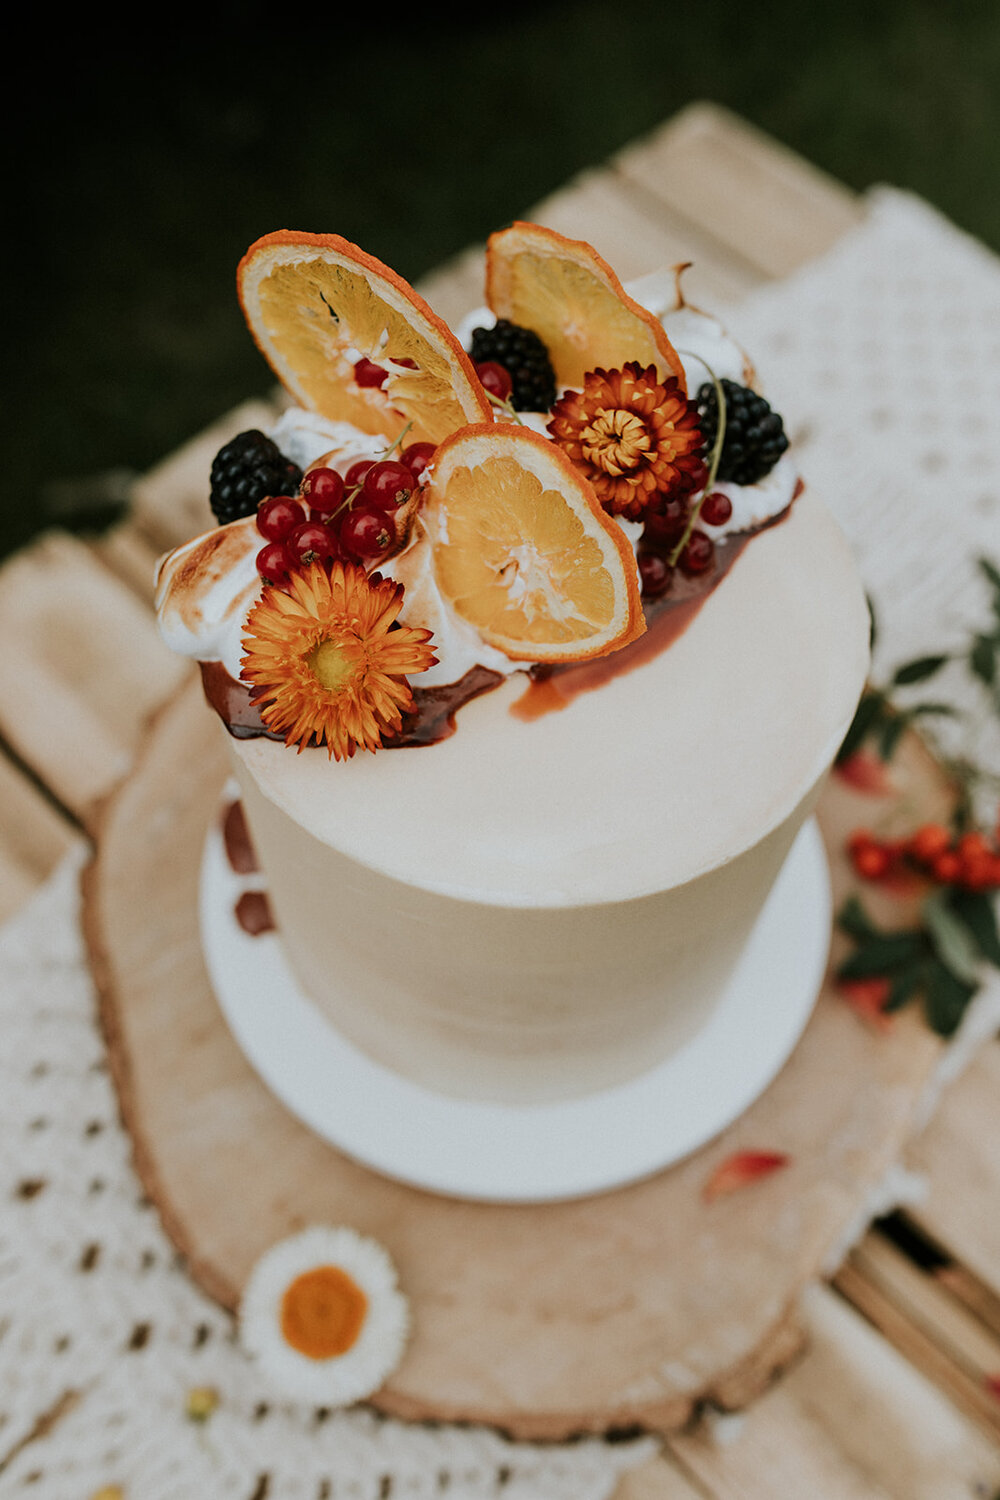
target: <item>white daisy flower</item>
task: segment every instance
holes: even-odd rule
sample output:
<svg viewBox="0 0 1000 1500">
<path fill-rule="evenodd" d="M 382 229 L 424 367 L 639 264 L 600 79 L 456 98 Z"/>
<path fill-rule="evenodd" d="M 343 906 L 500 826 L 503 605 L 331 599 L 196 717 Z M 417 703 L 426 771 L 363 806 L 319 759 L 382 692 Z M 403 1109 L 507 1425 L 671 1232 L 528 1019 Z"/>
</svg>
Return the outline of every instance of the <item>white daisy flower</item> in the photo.
<svg viewBox="0 0 1000 1500">
<path fill-rule="evenodd" d="M 401 1359 L 409 1331 L 409 1303 L 398 1288 L 396 1270 L 382 1246 L 349 1228 L 314 1226 L 274 1245 L 258 1261 L 244 1290 L 239 1313 L 242 1344 L 278 1390 L 289 1397 L 324 1406 L 345 1406 L 362 1399 L 377 1391 Z"/>
</svg>

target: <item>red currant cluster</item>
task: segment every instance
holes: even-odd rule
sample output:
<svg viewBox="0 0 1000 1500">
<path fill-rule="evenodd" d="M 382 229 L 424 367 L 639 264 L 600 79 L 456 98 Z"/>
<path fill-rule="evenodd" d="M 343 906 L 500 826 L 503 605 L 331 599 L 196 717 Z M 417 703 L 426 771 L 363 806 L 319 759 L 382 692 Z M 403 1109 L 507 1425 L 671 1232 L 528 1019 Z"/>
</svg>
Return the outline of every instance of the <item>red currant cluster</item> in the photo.
<svg viewBox="0 0 1000 1500">
<path fill-rule="evenodd" d="M 868 830 L 858 830 L 848 839 L 847 850 L 855 871 L 865 879 L 876 882 L 890 880 L 905 872 L 914 873 L 942 885 L 956 885 L 967 890 L 982 891 L 1000 888 L 1000 830 L 993 841 L 977 830 L 957 835 L 941 823 L 926 823 L 907 838 L 895 840 L 878 839 Z"/>
<path fill-rule="evenodd" d="M 257 509 L 256 525 L 265 542 L 256 557 L 257 570 L 265 581 L 280 584 L 295 570 L 314 562 L 347 561 L 363 565 L 383 560 L 397 545 L 396 514 L 411 497 L 436 447 L 428 442 L 416 442 L 403 449 L 398 459 L 358 460 L 342 476 L 335 468 L 314 468 L 304 475 L 298 497 L 283 495 L 265 499 Z"/>
<path fill-rule="evenodd" d="M 645 512 L 645 522 L 638 549 L 638 563 L 643 595 L 648 598 L 660 597 L 669 590 L 673 580 L 674 569 L 669 560 L 688 528 L 691 520 L 691 503 L 689 498 L 659 496 Z M 706 532 L 695 526 L 691 530 L 675 564 L 688 577 L 700 576 L 711 568 L 715 558 L 715 544 Z M 697 518 L 712 526 L 724 525 L 732 513 L 732 502 L 722 491 L 712 491 L 701 500 Z"/>
</svg>

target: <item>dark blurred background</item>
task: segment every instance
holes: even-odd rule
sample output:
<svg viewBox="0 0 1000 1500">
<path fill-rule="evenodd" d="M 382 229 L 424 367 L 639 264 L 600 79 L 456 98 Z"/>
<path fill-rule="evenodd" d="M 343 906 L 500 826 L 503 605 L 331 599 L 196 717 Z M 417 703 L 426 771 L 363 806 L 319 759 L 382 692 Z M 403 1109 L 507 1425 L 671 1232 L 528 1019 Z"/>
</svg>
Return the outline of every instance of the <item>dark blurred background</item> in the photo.
<svg viewBox="0 0 1000 1500">
<path fill-rule="evenodd" d="M 245 329 L 233 289 L 236 261 L 256 236 L 281 226 L 338 231 L 414 280 L 695 100 L 723 103 L 857 190 L 885 181 L 924 195 L 965 229 L 1000 251 L 1000 7 L 991 0 L 841 0 L 835 5 L 719 3 L 630 5 L 576 2 L 415 8 L 401 18 L 379 6 L 234 5 L 205 8 L 186 25 L 145 12 L 141 38 L 93 19 L 77 33 L 38 22 L 7 58 L 9 226 L 4 238 L 8 311 L 7 408 L 9 441 L 0 497 L 0 557 L 51 523 L 93 528 L 113 517 L 131 479 L 243 399 L 268 392 L 272 379 Z"/>
</svg>

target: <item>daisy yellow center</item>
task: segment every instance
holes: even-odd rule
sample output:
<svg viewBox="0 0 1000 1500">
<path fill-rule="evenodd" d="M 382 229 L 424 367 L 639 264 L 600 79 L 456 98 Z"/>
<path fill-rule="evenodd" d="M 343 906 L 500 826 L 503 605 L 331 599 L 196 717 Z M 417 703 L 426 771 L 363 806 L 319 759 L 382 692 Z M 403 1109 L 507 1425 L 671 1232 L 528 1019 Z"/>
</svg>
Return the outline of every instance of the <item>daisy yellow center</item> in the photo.
<svg viewBox="0 0 1000 1500">
<path fill-rule="evenodd" d="M 325 1265 L 313 1268 L 299 1275 L 286 1288 L 281 1301 L 281 1331 L 286 1342 L 298 1352 L 314 1360 L 329 1359 L 346 1353 L 358 1340 L 367 1312 L 367 1296 L 354 1280 L 339 1266 Z"/>
<path fill-rule="evenodd" d="M 646 424 L 636 413 L 620 408 L 600 411 L 592 422 L 580 433 L 580 440 L 585 458 L 608 474 L 619 475 L 636 468 L 649 454 L 652 446 Z"/>
<path fill-rule="evenodd" d="M 331 639 L 323 639 L 306 656 L 307 664 L 316 679 L 323 688 L 331 692 L 337 692 L 347 685 L 357 672 L 356 654 L 347 650 L 342 642 Z"/>
</svg>

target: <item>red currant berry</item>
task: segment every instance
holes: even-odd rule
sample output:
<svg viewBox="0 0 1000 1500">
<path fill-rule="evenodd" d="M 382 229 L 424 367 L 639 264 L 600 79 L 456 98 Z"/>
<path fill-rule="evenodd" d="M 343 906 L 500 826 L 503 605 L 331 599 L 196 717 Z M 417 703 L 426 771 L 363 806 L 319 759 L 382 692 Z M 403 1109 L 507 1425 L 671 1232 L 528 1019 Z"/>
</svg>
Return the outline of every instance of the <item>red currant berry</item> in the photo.
<svg viewBox="0 0 1000 1500">
<path fill-rule="evenodd" d="M 700 519 L 709 525 L 716 526 L 724 525 L 730 518 L 733 510 L 731 499 L 724 493 L 720 491 L 713 491 L 704 497 L 699 511 Z"/>
<path fill-rule="evenodd" d="M 992 856 L 987 854 L 961 860 L 960 882 L 966 890 L 979 891 L 988 889 L 992 882 L 993 874 L 994 860 Z"/>
<path fill-rule="evenodd" d="M 691 534 L 679 558 L 679 565 L 682 571 L 689 576 L 703 574 L 713 565 L 715 550 L 714 544 L 707 534 L 696 529 Z"/>
<path fill-rule="evenodd" d="M 412 443 L 403 449 L 400 455 L 401 461 L 409 468 L 416 479 L 421 479 L 436 450 L 436 445 L 427 441 Z"/>
<path fill-rule="evenodd" d="M 294 566 L 294 561 L 285 543 L 281 541 L 269 541 L 256 555 L 256 566 L 258 572 L 266 583 L 277 584 L 286 581 Z"/>
<path fill-rule="evenodd" d="M 332 530 L 324 524 L 314 521 L 307 521 L 295 529 L 287 539 L 286 546 L 294 561 L 299 564 L 306 564 L 316 561 L 325 561 L 338 557 L 339 549 L 337 539 Z"/>
<path fill-rule="evenodd" d="M 641 583 L 641 592 L 644 597 L 653 598 L 660 597 L 668 591 L 673 579 L 673 570 L 662 555 L 656 552 L 643 552 L 638 555 L 638 567 Z"/>
<path fill-rule="evenodd" d="M 416 479 L 409 467 L 402 462 L 389 459 L 374 464 L 365 474 L 362 487 L 363 501 L 379 510 L 391 512 L 407 501 L 415 488 Z"/>
<path fill-rule="evenodd" d="M 885 847 L 875 842 L 854 851 L 853 864 L 858 874 L 867 879 L 877 881 L 888 873 L 891 862 L 891 855 Z"/>
<path fill-rule="evenodd" d="M 367 472 L 376 462 L 372 459 L 360 459 L 350 465 L 344 477 L 345 489 L 348 491 L 358 486 L 364 478 Z"/>
<path fill-rule="evenodd" d="M 396 541 L 394 530 L 384 511 L 359 505 L 346 513 L 340 526 L 340 544 L 345 553 L 358 559 L 370 560 L 384 557 Z"/>
<path fill-rule="evenodd" d="M 306 519 L 305 511 L 299 502 L 288 496 L 280 496 L 265 499 L 257 509 L 256 523 L 259 533 L 270 541 L 280 541 L 287 537 L 292 530 Z"/>
<path fill-rule="evenodd" d="M 310 505 L 314 515 L 326 516 L 335 511 L 342 501 L 345 491 L 345 480 L 335 469 L 322 467 L 308 471 L 303 479 L 300 492 L 302 496 Z"/>
<path fill-rule="evenodd" d="M 978 830 L 964 833 L 958 841 L 957 852 L 963 861 L 976 860 L 988 855 L 992 852 L 988 841 L 985 835 Z"/>
<path fill-rule="evenodd" d="M 916 830 L 909 841 L 909 852 L 914 859 L 921 863 L 930 864 L 940 855 L 950 848 L 952 840 L 951 833 L 947 827 L 938 823 L 927 823 Z"/>
<path fill-rule="evenodd" d="M 370 388 L 381 388 L 385 382 L 388 373 L 385 368 L 362 356 L 355 364 L 353 368 L 355 382 L 361 387 Z"/>
<path fill-rule="evenodd" d="M 506 368 L 494 360 L 477 363 L 476 368 L 479 379 L 486 391 L 504 402 L 509 397 L 512 390 L 512 379 Z"/>
<path fill-rule="evenodd" d="M 655 510 L 651 510 L 646 513 L 643 535 L 643 541 L 654 548 L 664 548 L 668 551 L 678 539 L 687 525 L 689 510 L 686 500 L 675 498 L 662 500 Z"/>
<path fill-rule="evenodd" d="M 953 850 L 945 850 L 934 859 L 931 868 L 934 879 L 943 884 L 950 884 L 958 880 L 962 869 L 962 863 L 958 855 Z"/>
</svg>

